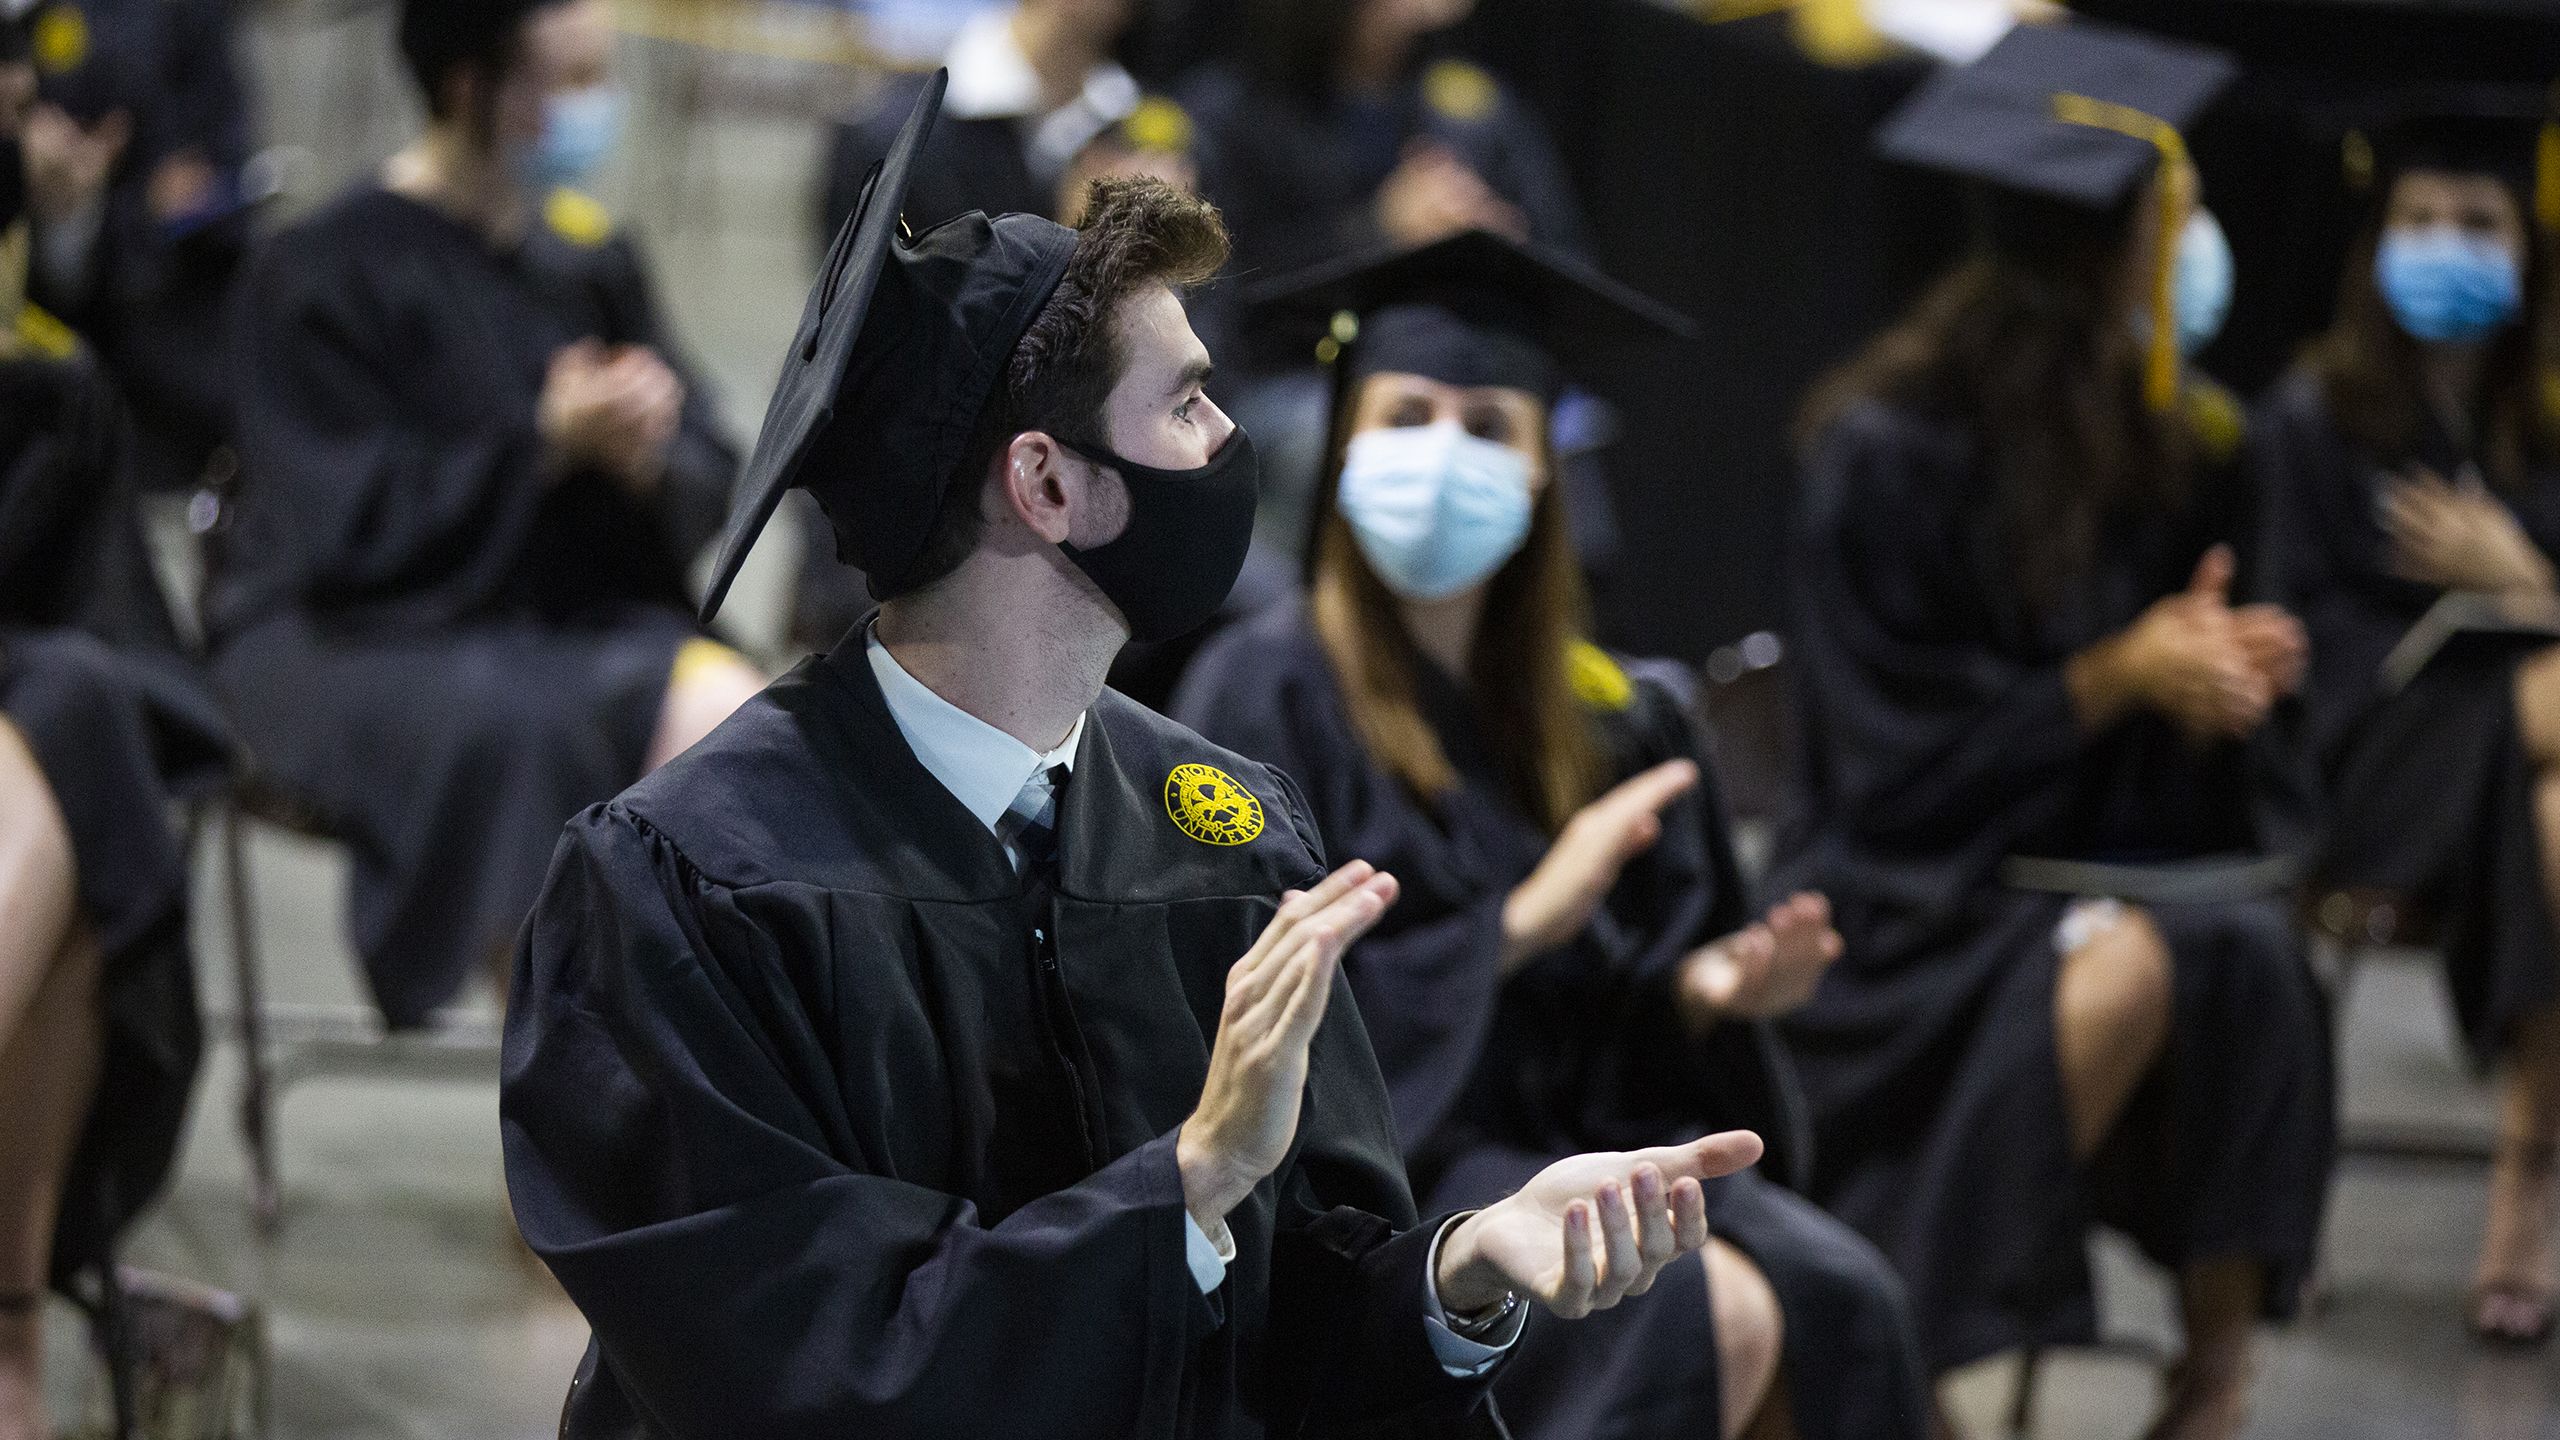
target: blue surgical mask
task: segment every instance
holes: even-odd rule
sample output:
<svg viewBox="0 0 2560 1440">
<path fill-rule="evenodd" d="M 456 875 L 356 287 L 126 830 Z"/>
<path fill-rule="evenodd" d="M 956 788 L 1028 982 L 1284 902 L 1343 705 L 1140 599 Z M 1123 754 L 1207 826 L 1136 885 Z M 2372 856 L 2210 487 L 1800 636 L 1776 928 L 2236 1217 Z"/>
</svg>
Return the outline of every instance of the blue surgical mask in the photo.
<svg viewBox="0 0 2560 1440">
<path fill-rule="evenodd" d="M 2447 226 L 2387 230 L 2376 251 L 2374 277 L 2383 299 L 2403 331 L 2421 342 L 2462 342 L 2482 339 L 2515 320 L 2522 307 L 2521 273 L 2517 258 L 2503 244 Z"/>
<path fill-rule="evenodd" d="M 1530 459 L 1515 449 L 1470 434 L 1454 421 L 1423 427 L 1397 427 L 1362 432 L 1349 441 L 1336 500 L 1364 556 L 1389 588 L 1404 598 L 1426 600 L 1453 595 L 1485 580 L 1522 547 L 1532 516 Z"/>
<path fill-rule="evenodd" d="M 621 91 L 608 84 L 598 84 L 546 97 L 541 134 L 519 158 L 520 172 L 528 185 L 538 191 L 582 184 L 599 168 L 620 137 L 624 99 Z"/>
<path fill-rule="evenodd" d="M 2172 278 L 2173 308 L 2180 354 L 2193 357 L 2218 337 L 2230 309 L 2234 287 L 2234 260 L 2226 235 L 2211 211 L 2198 207 L 2191 213 L 2181 233 L 2173 261 Z"/>
</svg>

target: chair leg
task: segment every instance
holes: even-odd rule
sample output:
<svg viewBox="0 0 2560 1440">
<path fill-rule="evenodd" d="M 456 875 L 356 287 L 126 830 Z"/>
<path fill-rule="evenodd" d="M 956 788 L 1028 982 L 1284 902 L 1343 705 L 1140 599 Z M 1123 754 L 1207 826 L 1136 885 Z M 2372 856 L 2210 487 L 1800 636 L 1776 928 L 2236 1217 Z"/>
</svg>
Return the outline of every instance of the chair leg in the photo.
<svg viewBox="0 0 2560 1440">
<path fill-rule="evenodd" d="M 238 1118 L 249 1164 L 249 1196 L 255 1222 L 261 1234 L 272 1238 L 281 1228 L 281 1204 L 273 1125 L 273 1091 L 269 1052 L 265 1040 L 261 969 L 251 883 L 246 861 L 245 820 L 237 805 L 227 807 L 223 820 L 223 840 L 234 971 L 235 1026 L 242 1067 Z"/>
<path fill-rule="evenodd" d="M 2021 1440 L 2033 1434 L 2035 1408 L 2039 1391 L 2044 1353 L 2041 1347 L 2032 1346 L 2022 1351 L 2008 1424 L 2008 1434 Z"/>
</svg>

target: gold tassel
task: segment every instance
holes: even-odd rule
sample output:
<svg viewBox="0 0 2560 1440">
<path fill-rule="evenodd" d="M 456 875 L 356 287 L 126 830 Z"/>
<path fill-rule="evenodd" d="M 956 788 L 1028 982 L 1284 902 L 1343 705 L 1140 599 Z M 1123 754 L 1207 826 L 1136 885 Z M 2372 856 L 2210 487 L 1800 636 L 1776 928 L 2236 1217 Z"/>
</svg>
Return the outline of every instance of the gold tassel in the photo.
<svg viewBox="0 0 2560 1440">
<path fill-rule="evenodd" d="M 2167 414 L 2176 407 L 2180 391 L 2180 364 L 2175 323 L 2174 264 L 2179 237 L 2194 204 L 2193 179 L 2183 136 L 2166 121 L 2130 106 L 2066 92 L 2053 96 L 2053 112 L 2062 122 L 2106 130 L 2150 143 L 2160 152 L 2155 182 L 2159 213 L 2154 245 L 2149 344 L 2144 381 L 2145 401 L 2155 413 Z"/>
<path fill-rule="evenodd" d="M 2555 81 L 2549 98 L 2547 117 L 2540 130 L 2538 140 L 2534 209 L 2538 222 L 2548 232 L 2560 236 L 2560 81 Z"/>
</svg>

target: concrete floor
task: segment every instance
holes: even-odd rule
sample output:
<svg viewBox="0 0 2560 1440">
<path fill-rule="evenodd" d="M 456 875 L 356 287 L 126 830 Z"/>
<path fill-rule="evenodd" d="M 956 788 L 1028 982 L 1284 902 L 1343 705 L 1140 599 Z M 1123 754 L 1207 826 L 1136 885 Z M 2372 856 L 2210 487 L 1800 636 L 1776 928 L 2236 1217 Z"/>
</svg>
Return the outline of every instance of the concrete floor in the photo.
<svg viewBox="0 0 2560 1440">
<path fill-rule="evenodd" d="M 582 1321 L 513 1244 L 499 1174 L 493 1065 L 450 1079 L 309 1078 L 280 1107 L 287 1222 L 280 1239 L 261 1241 L 248 1221 L 233 1113 L 237 1052 L 218 1042 L 209 1056 L 181 1173 L 169 1202 L 137 1232 L 134 1260 L 244 1292 L 263 1306 L 273 1355 L 272 1434 L 279 1440 L 526 1440 L 552 1434 L 565 1379 L 585 1341 Z M 2560 1382 L 2547 1358 L 2489 1358 L 2464 1343 L 2457 1316 L 2482 1213 L 2480 1175 L 2466 1166 L 2348 1160 L 2336 1190 L 2322 1309 L 2269 1345 L 2254 1440 L 2560 1437 Z M 740 60 L 689 70 L 666 48 L 632 40 L 623 52 L 637 91 L 635 140 L 676 133 L 666 96 L 692 86 L 720 98 L 721 119 L 696 127 L 681 160 L 650 168 L 622 160 L 601 189 L 651 242 L 668 308 L 745 440 L 797 313 L 809 263 L 805 203 L 816 131 L 806 116 L 859 91 L 855 78 L 814 67 Z M 379 160 L 408 124 L 380 7 L 322 21 L 260 6 L 250 44 L 265 90 L 272 137 L 307 149 L 301 204 Z M 2461 1074 L 2432 974 L 2413 956 L 2372 965 L 2352 996 L 2342 1046 L 2352 1116 L 2486 1130 L 2486 1097 Z M 251 847 L 272 1003 L 351 1008 L 359 999 L 337 920 L 343 866 L 325 846 L 260 832 Z M 2105 1440 L 2137 1434 L 2152 1399 L 2151 1373 L 2135 1360 L 2075 1353 L 2049 1362 L 2035 1434 Z M 2163 1344 L 2171 1331 L 2166 1291 L 2117 1247 L 2101 1245 L 2111 1330 Z M 1957 1378 L 1957 1410 L 1977 1434 L 1999 1434 L 2015 1366 L 2000 1359 Z M 770 544 L 731 608 L 757 640 L 774 635 L 788 544 Z M 198 912 L 209 1006 L 228 1014 L 230 959 L 209 866 Z M 57 1412 L 69 1420 L 90 1388 L 68 1315 L 58 1317 Z"/>
</svg>

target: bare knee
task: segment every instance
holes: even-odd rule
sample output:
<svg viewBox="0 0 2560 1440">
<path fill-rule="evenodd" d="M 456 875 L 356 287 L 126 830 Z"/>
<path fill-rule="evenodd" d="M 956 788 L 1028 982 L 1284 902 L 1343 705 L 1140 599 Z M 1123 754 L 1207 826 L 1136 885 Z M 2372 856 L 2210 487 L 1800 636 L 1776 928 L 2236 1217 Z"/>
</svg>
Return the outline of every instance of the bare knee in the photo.
<svg viewBox="0 0 2560 1440">
<path fill-rule="evenodd" d="M 2065 1033 L 2095 1033 L 2124 1037 L 2165 1035 L 2173 996 L 2174 962 L 2168 943 L 2151 916 L 2139 907 L 2121 906 L 2111 922 L 2063 957 L 2056 990 L 2057 1019 Z"/>
<path fill-rule="evenodd" d="M 2519 665 L 2515 682 L 2515 702 L 2522 744 L 2529 763 L 2547 778 L 2560 776 L 2560 645 L 2540 651 Z"/>
<path fill-rule="evenodd" d="M 1720 1239 L 1712 1239 L 1703 1253 L 1715 1331 L 1721 1393 L 1722 1434 L 1729 1439 L 1740 1434 L 1760 1409 L 1773 1383 L 1784 1348 L 1784 1317 L 1776 1296 L 1762 1271 L 1741 1252 Z"/>
</svg>

